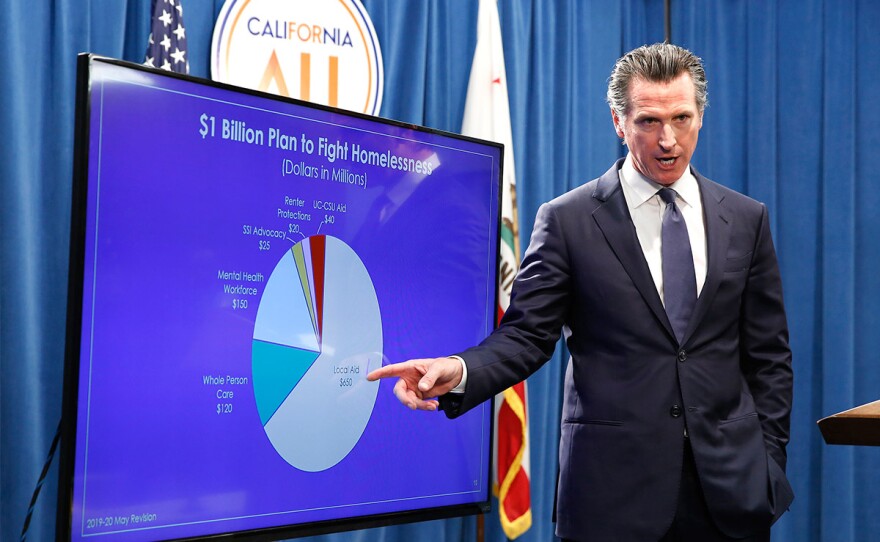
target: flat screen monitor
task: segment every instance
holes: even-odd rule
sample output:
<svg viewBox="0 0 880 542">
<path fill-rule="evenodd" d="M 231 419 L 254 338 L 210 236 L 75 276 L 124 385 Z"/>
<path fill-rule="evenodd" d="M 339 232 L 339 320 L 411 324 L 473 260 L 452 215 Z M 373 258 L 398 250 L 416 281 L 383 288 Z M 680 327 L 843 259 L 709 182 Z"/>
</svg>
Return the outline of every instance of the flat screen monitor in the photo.
<svg viewBox="0 0 880 542">
<path fill-rule="evenodd" d="M 437 412 L 410 412 L 391 392 L 394 381 L 368 382 L 364 376 L 375 367 L 412 358 L 448 355 L 481 341 L 495 326 L 502 146 L 496 144 L 83 54 L 79 62 L 59 525 L 60 539 L 140 541 L 213 537 L 229 533 L 250 537 L 287 537 L 485 511 L 489 501 L 493 407 L 488 402 L 454 421 Z"/>
</svg>

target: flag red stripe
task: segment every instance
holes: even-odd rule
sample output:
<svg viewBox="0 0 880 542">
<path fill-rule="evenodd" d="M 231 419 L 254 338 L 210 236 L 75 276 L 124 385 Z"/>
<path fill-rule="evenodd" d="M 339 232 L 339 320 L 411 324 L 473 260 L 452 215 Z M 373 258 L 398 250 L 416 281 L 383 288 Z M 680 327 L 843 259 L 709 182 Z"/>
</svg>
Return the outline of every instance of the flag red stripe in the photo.
<svg viewBox="0 0 880 542">
<path fill-rule="evenodd" d="M 497 454 L 498 458 L 498 477 L 499 481 L 504 480 L 506 474 L 510 469 L 518 451 L 522 447 L 523 441 L 523 437 L 521 428 L 522 422 L 506 402 L 499 408 L 498 419 L 498 450 Z"/>
<path fill-rule="evenodd" d="M 523 469 L 519 469 L 516 474 L 508 493 L 502 504 L 505 510 L 506 516 L 512 521 L 530 511 L 530 482 Z"/>
</svg>

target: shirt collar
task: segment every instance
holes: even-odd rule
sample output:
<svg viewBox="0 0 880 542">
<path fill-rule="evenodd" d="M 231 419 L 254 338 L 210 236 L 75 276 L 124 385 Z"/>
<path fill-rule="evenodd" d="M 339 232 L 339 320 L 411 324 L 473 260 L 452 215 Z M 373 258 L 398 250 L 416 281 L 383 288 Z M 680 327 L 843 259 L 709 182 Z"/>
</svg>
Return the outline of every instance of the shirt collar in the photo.
<svg viewBox="0 0 880 542">
<path fill-rule="evenodd" d="M 650 180 L 637 171 L 634 166 L 632 155 L 628 153 L 620 172 L 622 181 L 627 184 L 633 199 L 630 203 L 631 208 L 637 208 L 656 195 L 661 185 Z M 674 189 L 686 205 L 693 206 L 699 201 L 700 195 L 699 188 L 696 180 L 689 166 L 683 176 L 669 186 Z"/>
</svg>

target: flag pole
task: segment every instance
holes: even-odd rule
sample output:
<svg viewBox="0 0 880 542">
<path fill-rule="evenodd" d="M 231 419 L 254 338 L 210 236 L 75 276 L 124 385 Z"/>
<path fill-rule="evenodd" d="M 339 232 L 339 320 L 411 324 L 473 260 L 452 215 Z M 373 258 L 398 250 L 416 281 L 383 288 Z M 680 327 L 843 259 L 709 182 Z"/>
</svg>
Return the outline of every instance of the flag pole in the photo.
<svg viewBox="0 0 880 542">
<path fill-rule="evenodd" d="M 664 43 L 672 43 L 671 36 L 671 0 L 664 0 Z"/>
</svg>

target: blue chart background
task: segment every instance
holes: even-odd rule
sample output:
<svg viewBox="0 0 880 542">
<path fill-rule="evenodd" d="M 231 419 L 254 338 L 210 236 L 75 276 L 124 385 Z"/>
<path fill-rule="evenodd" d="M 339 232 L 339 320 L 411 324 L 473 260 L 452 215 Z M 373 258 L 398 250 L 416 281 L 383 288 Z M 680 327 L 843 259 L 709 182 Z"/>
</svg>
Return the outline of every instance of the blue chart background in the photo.
<svg viewBox="0 0 880 542">
<path fill-rule="evenodd" d="M 74 491 L 74 532 L 96 533 L 120 529 L 88 526 L 89 519 L 146 514 L 158 516 L 146 527 L 252 516 L 244 519 L 139 534 L 145 538 L 173 537 L 478 501 L 487 495 L 490 408 L 486 405 L 454 423 L 437 413 L 421 417 L 402 408 L 390 392 L 393 382 L 384 382 L 369 424 L 351 453 L 330 469 L 309 473 L 292 468 L 273 449 L 258 417 L 251 373 L 254 324 L 262 290 L 282 255 L 305 236 L 332 235 L 326 244 L 323 330 L 335 326 L 331 318 L 362 318 L 353 299 L 350 315 L 330 315 L 332 290 L 347 270 L 337 266 L 338 239 L 354 248 L 369 274 L 381 309 L 385 359 L 394 360 L 461 349 L 481 339 L 492 329 L 495 310 L 494 277 L 500 149 L 397 127 L 381 128 L 367 121 L 318 112 L 93 62 L 89 213 L 86 232 L 85 283 L 92 285 L 84 302 L 77 475 Z M 428 176 L 322 156 L 268 147 L 269 127 L 317 142 L 320 137 L 408 158 L 434 161 Z M 323 169 L 345 168 L 367 178 L 364 186 L 282 173 L 285 159 Z M 411 181 L 414 190 L 386 220 L 374 215 L 375 201 L 403 181 Z M 234 119 L 266 134 L 265 146 L 222 138 L 222 119 Z M 162 159 L 131 168 L 130 153 L 161 141 L 169 150 Z M 247 377 L 250 385 L 204 385 L 205 375 Z M 218 279 L 220 270 L 264 276 L 264 282 Z M 255 287 L 257 296 L 224 294 L 223 284 Z M 202 114 L 216 118 L 216 136 L 202 137 Z M 323 349 L 352 350 L 334 341 L 329 332 L 323 339 Z M 284 219 L 280 210 L 300 210 L 311 219 Z M 331 439 L 344 428 L 328 425 L 318 438 Z M 323 201 L 345 206 L 345 212 L 324 212 Z M 441 478 L 419 467 L 427 461 L 445 473 Z M 338 377 L 329 372 L 317 381 L 329 382 L 328 395 Z M 259 228 L 281 232 L 282 238 L 254 234 Z M 217 403 L 232 404 L 232 413 L 217 414 Z M 248 308 L 233 309 L 233 299 L 249 299 Z M 304 207 L 285 206 L 285 198 L 304 200 Z M 217 399 L 217 389 L 234 391 L 231 399 Z M 435 205 L 456 193 L 456 204 Z M 300 226 L 301 235 L 288 233 L 291 225 Z"/>
<path fill-rule="evenodd" d="M 681 0 L 672 2 L 672 39 L 705 58 L 711 99 L 694 162 L 703 174 L 767 202 L 781 265 L 795 357 L 795 398 L 788 469 L 797 497 L 790 511 L 773 530 L 775 542 L 873 541 L 880 530 L 880 517 L 871 504 L 880 501 L 880 450 L 824 446 L 814 424 L 819 417 L 877 399 L 880 388 L 880 282 L 874 277 L 880 262 L 880 174 L 877 170 L 880 116 L 880 34 L 875 31 L 880 5 L 872 0 L 785 0 L 764 3 L 741 0 Z M 0 202 L 0 428 L 0 539 L 16 539 L 59 416 L 68 252 L 75 54 L 83 50 L 140 62 L 146 47 L 150 1 L 10 0 L 0 11 L 0 48 L 4 53 L 4 77 L 0 77 Z M 522 240 L 526 242 L 538 204 L 600 174 L 624 151 L 614 134 L 603 98 L 606 80 L 615 59 L 634 46 L 663 40 L 662 0 L 498 0 L 509 81 Z M 386 66 L 382 116 L 453 131 L 459 130 L 475 37 L 477 3 L 461 0 L 364 0 L 380 41 Z M 562 352 L 529 380 L 534 527 L 521 539 L 530 542 L 552 539 L 550 517 L 556 467 Z M 374 530 L 328 538 L 336 540 L 474 540 L 474 519 L 470 518 Z M 211 34 L 222 1 L 184 1 L 192 74 L 207 77 Z M 30 539 L 49 540 L 54 529 L 56 471 L 52 469 L 36 512 Z M 488 522 L 487 541 L 503 541 L 494 513 Z M 145 149 L 143 159 L 159 155 Z"/>
</svg>

